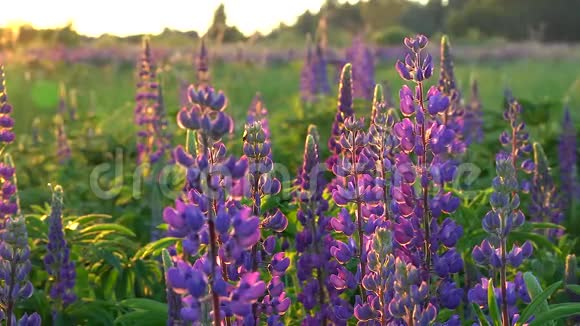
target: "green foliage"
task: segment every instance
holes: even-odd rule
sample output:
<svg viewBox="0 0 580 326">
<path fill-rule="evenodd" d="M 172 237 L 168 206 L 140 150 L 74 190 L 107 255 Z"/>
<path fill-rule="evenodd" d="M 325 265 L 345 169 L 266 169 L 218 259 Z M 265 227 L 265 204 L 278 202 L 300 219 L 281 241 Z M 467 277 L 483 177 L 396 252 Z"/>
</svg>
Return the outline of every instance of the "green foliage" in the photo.
<svg viewBox="0 0 580 326">
<path fill-rule="evenodd" d="M 372 39 L 376 44 L 383 45 L 396 45 L 400 44 L 401 39 L 403 39 L 409 35 L 411 35 L 414 33 L 412 31 L 404 27 L 396 25 L 398 26 L 395 26 L 388 27 L 383 30 L 378 31 L 373 34 Z"/>
</svg>

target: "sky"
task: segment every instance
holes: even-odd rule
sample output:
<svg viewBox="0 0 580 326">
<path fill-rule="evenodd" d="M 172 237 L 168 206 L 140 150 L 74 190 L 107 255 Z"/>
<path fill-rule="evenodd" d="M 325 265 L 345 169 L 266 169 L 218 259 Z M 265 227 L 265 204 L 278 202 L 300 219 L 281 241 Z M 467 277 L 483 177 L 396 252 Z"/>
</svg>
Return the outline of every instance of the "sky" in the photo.
<svg viewBox="0 0 580 326">
<path fill-rule="evenodd" d="M 166 27 L 184 31 L 194 30 L 203 34 L 211 24 L 214 12 L 220 3 L 224 3 L 228 25 L 236 25 L 246 36 L 257 32 L 267 33 L 281 23 L 291 24 L 306 10 L 317 13 L 324 0 L 99 0 L 95 1 L 81 0 L 2 0 L 3 4 L 0 7 L 0 27 L 13 26 L 29 23 L 38 28 L 48 28 L 65 26 L 68 22 L 72 22 L 74 27 L 79 33 L 91 36 L 97 36 L 106 33 L 122 36 L 138 34 L 157 34 Z M 358 0 L 341 0 L 353 3 Z"/>
</svg>

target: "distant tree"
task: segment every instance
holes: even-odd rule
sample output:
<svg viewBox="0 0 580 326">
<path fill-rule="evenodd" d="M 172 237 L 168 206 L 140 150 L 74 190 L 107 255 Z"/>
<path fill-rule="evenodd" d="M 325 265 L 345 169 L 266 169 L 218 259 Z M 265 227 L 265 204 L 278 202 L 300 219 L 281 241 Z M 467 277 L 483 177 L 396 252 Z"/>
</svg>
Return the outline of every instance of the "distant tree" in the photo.
<svg viewBox="0 0 580 326">
<path fill-rule="evenodd" d="M 215 12 L 212 24 L 209 29 L 206 36 L 218 43 L 222 43 L 227 27 L 226 20 L 225 7 L 223 3 L 218 6 Z"/>
<path fill-rule="evenodd" d="M 296 30 L 300 35 L 304 35 L 308 33 L 313 33 L 316 29 L 318 23 L 319 15 L 315 15 L 310 12 L 311 11 L 307 11 L 298 17 L 296 22 L 294 26 Z"/>
</svg>

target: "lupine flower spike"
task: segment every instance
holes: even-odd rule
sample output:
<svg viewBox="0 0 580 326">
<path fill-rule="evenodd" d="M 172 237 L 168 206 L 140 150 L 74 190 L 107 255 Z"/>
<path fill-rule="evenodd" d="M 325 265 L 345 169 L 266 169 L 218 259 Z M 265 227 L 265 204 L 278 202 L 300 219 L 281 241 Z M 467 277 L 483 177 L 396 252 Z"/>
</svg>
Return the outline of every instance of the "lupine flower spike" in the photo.
<svg viewBox="0 0 580 326">
<path fill-rule="evenodd" d="M 354 289 L 367 271 L 366 262 L 367 247 L 369 234 L 373 233 L 376 226 L 382 224 L 383 207 L 380 203 L 383 193 L 379 183 L 374 177 L 375 163 L 369 144 L 370 140 L 365 128 L 363 119 L 356 119 L 354 115 L 344 120 L 343 131 L 335 146 L 341 155 L 331 169 L 336 176 L 335 187 L 332 191 L 332 197 L 335 203 L 342 208 L 337 217 L 331 220 L 331 225 L 337 233 L 343 233 L 347 237 L 343 240 L 336 240 L 331 249 L 331 254 L 340 264 L 330 277 L 331 282 L 337 290 Z M 353 259 L 358 262 L 357 271 L 354 275 L 347 267 L 347 264 Z M 350 64 L 346 64 L 343 73 L 343 80 L 341 84 L 345 85 L 344 80 L 350 79 Z M 348 206 L 353 206 L 354 218 L 349 213 Z M 361 295 L 365 291 L 361 289 Z"/>
<path fill-rule="evenodd" d="M 578 178 L 577 163 L 577 141 L 578 137 L 571 117 L 569 108 L 566 106 L 562 126 L 562 132 L 560 136 L 558 148 L 558 156 L 560 164 L 560 176 L 562 188 L 562 204 L 564 210 L 571 209 L 574 202 L 580 198 L 580 187 Z"/>
<path fill-rule="evenodd" d="M 209 86 L 210 84 L 209 61 L 209 57 L 207 48 L 205 43 L 205 39 L 202 37 L 199 52 L 195 59 L 196 74 L 196 78 L 198 87 L 205 86 Z"/>
<path fill-rule="evenodd" d="M 140 60 L 139 65 L 135 113 L 135 122 L 139 129 L 137 133 L 137 164 L 153 164 L 164 159 L 171 142 L 171 136 L 167 129 L 167 124 L 165 108 L 161 86 L 157 80 L 156 69 L 154 64 L 148 38 L 143 40 L 143 52 Z M 146 175 L 149 171 L 148 167 L 143 171 Z"/>
<path fill-rule="evenodd" d="M 341 74 L 338 92 L 338 96 L 337 111 L 331 129 L 331 134 L 328 141 L 328 147 L 330 152 L 330 156 L 326 162 L 328 169 L 332 170 L 338 159 L 338 156 L 341 151 L 338 142 L 344 130 L 344 122 L 350 117 L 354 116 L 353 104 L 352 85 L 351 66 L 348 62 L 343 68 Z"/>
<path fill-rule="evenodd" d="M 424 95 L 424 81 L 433 75 L 433 63 L 430 55 L 423 56 L 422 52 L 428 41 L 424 35 L 418 35 L 413 38 L 406 38 L 404 42 L 411 53 L 406 56 L 404 62 L 399 61 L 395 64 L 401 78 L 416 83 L 414 92 L 406 84 L 400 91 L 400 110 L 405 118 L 394 125 L 394 133 L 398 140 L 398 153 L 395 157 L 395 164 L 392 194 L 394 202 L 393 209 L 395 217 L 393 228 L 397 255 L 412 263 L 420 271 L 421 279 L 425 281 L 430 292 L 432 272 L 442 281 L 438 283 L 440 296 L 438 306 L 453 309 L 459 305 L 462 295 L 451 278 L 452 274 L 460 272 L 463 264 L 461 257 L 453 248 L 464 231 L 451 219 L 446 217 L 440 225 L 438 220 L 445 214 L 452 214 L 459 205 L 459 200 L 450 193 L 444 191 L 443 184 L 451 182 L 455 176 L 455 164 L 448 159 L 448 154 L 456 138 L 453 130 L 440 123 L 439 115 L 445 112 L 450 102 L 449 98 L 433 87 Z M 414 182 L 419 182 L 420 187 L 416 188 Z M 420 189 L 418 195 L 415 189 Z"/>
<path fill-rule="evenodd" d="M 262 124 L 261 125 L 264 130 L 265 134 L 268 139 L 272 136 L 271 135 L 268 119 L 268 111 L 263 101 L 261 94 L 258 92 L 254 97 L 248 109 L 247 118 L 247 123 L 251 124 L 258 121 Z"/>
<path fill-rule="evenodd" d="M 25 325 L 35 326 L 40 325 L 40 319 L 39 315 L 35 313 L 29 316 L 25 315 L 17 322 L 14 310 L 18 301 L 29 298 L 33 292 L 33 288 L 32 284 L 28 279 L 28 275 L 32 267 L 30 260 L 30 249 L 28 243 L 27 231 L 24 218 L 20 213 L 16 182 L 16 178 L 13 173 L 14 167 L 11 157 L 6 153 L 4 162 L 4 166 L 11 169 L 12 173 L 11 186 L 12 198 L 11 202 L 15 205 L 14 213 L 5 216 L 4 227 L 0 232 L 0 319 L 6 326 Z"/>
<path fill-rule="evenodd" d="M 538 222 L 549 222 L 560 225 L 564 222 L 564 215 L 562 208 L 560 193 L 554 183 L 549 166 L 548 160 L 543 150 L 542 146 L 538 143 L 533 143 L 534 155 L 534 168 L 530 194 L 531 198 L 529 213 L 531 220 Z M 562 234 L 562 229 L 550 229 L 547 234 L 553 241 Z"/>
<path fill-rule="evenodd" d="M 12 107 L 8 101 L 8 97 L 6 87 L 5 79 L 4 66 L 0 65 L 0 144 L 4 146 L 13 142 L 15 138 L 15 135 L 12 129 L 14 125 L 14 121 L 11 116 L 12 111 Z"/>
<path fill-rule="evenodd" d="M 469 102 L 465 105 L 464 114 L 464 118 L 463 135 L 466 145 L 476 142 L 479 143 L 483 141 L 483 115 L 482 106 L 480 98 L 478 84 L 476 80 L 472 78 L 471 85 L 471 96 Z"/>
<path fill-rule="evenodd" d="M 76 300 L 76 296 L 73 290 L 75 285 L 76 276 L 75 265 L 70 256 L 70 249 L 65 238 L 62 221 L 63 199 L 63 188 L 58 185 L 53 188 L 51 211 L 48 221 L 49 225 L 47 252 L 44 258 L 44 263 L 47 271 L 51 278 L 50 296 L 53 301 L 53 322 L 57 322 L 57 315 L 61 313 L 65 308 Z"/>
<path fill-rule="evenodd" d="M 319 155 L 319 141 L 315 128 L 311 127 L 305 143 L 304 158 L 297 184 L 298 188 L 296 196 L 299 208 L 297 217 L 303 228 L 296 236 L 296 249 L 299 254 L 297 262 L 297 270 L 298 278 L 301 283 L 301 291 L 298 295 L 298 299 L 308 312 L 303 322 L 305 326 L 326 325 L 330 322 L 341 324 L 352 314 L 349 310 L 349 304 L 339 297 L 340 292 L 328 281 L 329 271 L 337 270 L 337 262 L 333 260 L 330 252 L 334 242 L 329 231 L 329 218 L 326 214 L 328 207 L 328 202 L 322 197 L 325 186 L 325 180 L 323 174 L 323 168 Z"/>
<path fill-rule="evenodd" d="M 243 137 L 243 151 L 249 162 L 247 180 L 249 187 L 249 196 L 252 202 L 252 214 L 261 218 L 261 228 L 276 233 L 284 232 L 288 224 L 287 218 L 279 209 L 273 212 L 262 212 L 261 204 L 265 195 L 274 195 L 281 191 L 281 182 L 271 175 L 273 164 L 271 157 L 271 143 L 266 131 L 262 126 L 260 119 L 246 125 Z M 258 313 L 263 313 L 268 316 L 268 324 L 276 324 L 279 316 L 285 313 L 289 306 L 291 300 L 285 295 L 282 279 L 290 261 L 283 252 L 276 253 L 276 235 L 271 235 L 263 241 L 262 247 L 257 243 L 252 249 L 252 272 L 258 271 L 258 266 L 266 257 L 270 257 L 270 271 L 272 278 L 267 286 L 268 294 L 258 303 L 254 307 L 254 315 L 259 325 L 259 318 Z M 261 111 L 261 101 L 255 109 Z"/>
<path fill-rule="evenodd" d="M 371 50 L 364 42 L 363 38 L 360 35 L 353 38 L 351 47 L 346 50 L 346 60 L 352 64 L 353 97 L 370 100 L 372 99 L 375 83 L 374 60 L 373 54 Z"/>
<path fill-rule="evenodd" d="M 449 104 L 446 110 L 441 113 L 441 123 L 448 129 L 454 131 L 455 138 L 449 148 L 449 152 L 453 156 L 464 153 L 466 148 L 463 135 L 464 127 L 464 110 L 460 92 L 456 84 L 454 69 L 453 57 L 451 51 L 451 45 L 447 36 L 443 36 L 441 40 L 440 54 L 441 66 L 439 83 L 438 88 L 441 94 L 449 98 Z"/>
<path fill-rule="evenodd" d="M 482 223 L 483 228 L 489 235 L 489 239 L 485 239 L 480 245 L 474 248 L 472 254 L 476 263 L 491 268 L 493 272 L 499 272 L 500 282 L 496 296 L 501 307 L 502 325 L 506 326 L 511 325 L 517 316 L 516 301 L 518 297 L 529 304 L 530 300 L 521 272 L 517 274 L 513 282 L 508 282 L 506 270 L 509 264 L 515 268 L 519 267 L 525 258 L 531 257 L 533 249 L 531 242 L 527 241 L 521 246 L 514 244 L 509 253 L 507 246 L 509 234 L 514 230 L 522 226 L 525 221 L 524 215 L 519 208 L 520 200 L 518 194 L 520 188 L 517 178 L 517 173 L 513 163 L 513 158 L 508 154 L 502 152 L 496 156 L 496 168 L 497 176 L 493 179 L 492 184 L 494 191 L 490 198 L 491 210 L 484 217 Z M 477 304 L 481 307 L 487 307 L 488 300 L 487 295 L 489 286 L 494 286 L 490 279 L 482 278 L 481 282 L 468 292 L 469 301 Z"/>
<path fill-rule="evenodd" d="M 207 306 L 211 307 L 211 318 L 216 326 L 224 322 L 247 320 L 251 325 L 255 324 L 254 305 L 266 292 L 266 285 L 252 269 L 251 249 L 260 241 L 260 219 L 252 214 L 252 210 L 229 197 L 228 186 L 247 175 L 248 162 L 246 158 L 239 160 L 227 155 L 225 146 L 221 141 L 222 137 L 231 132 L 233 126 L 232 119 L 225 112 L 227 101 L 223 93 L 214 91 L 211 87 L 190 87 L 189 92 L 190 105 L 183 107 L 178 114 L 177 121 L 180 127 L 196 133 L 196 158 L 180 145 L 174 150 L 175 161 L 187 169 L 185 193 L 175 201 L 175 208 L 167 207 L 162 215 L 169 226 L 167 235 L 182 238 L 182 252 L 175 252 L 176 264 L 167 271 L 167 280 L 172 289 L 182 297 L 181 317 L 188 322 L 207 322 L 203 312 Z M 273 270 L 282 270 L 283 261 L 272 259 Z M 274 300 L 268 307 L 275 306 L 280 301 Z M 272 297 L 276 291 L 268 289 Z"/>
<path fill-rule="evenodd" d="M 306 103 L 314 101 L 316 94 L 316 77 L 312 68 L 314 60 L 312 48 L 312 41 L 309 33 L 306 38 L 306 51 L 304 60 L 300 76 L 300 92 L 301 100 Z"/>
<path fill-rule="evenodd" d="M 388 107 L 383 95 L 382 87 L 376 84 L 373 100 L 373 104 L 370 128 L 369 129 L 370 143 L 372 150 L 373 158 L 376 163 L 376 177 L 383 191 L 382 201 L 383 205 L 383 210 L 385 219 L 389 219 L 391 207 L 390 208 L 391 198 L 390 187 L 394 156 L 393 150 L 397 144 L 397 140 L 391 131 L 394 125 L 396 113 Z"/>
<path fill-rule="evenodd" d="M 510 124 L 510 129 L 501 133 L 499 140 L 510 156 L 513 158 L 512 163 L 517 172 L 522 171 L 526 174 L 532 173 L 534 166 L 534 161 L 528 157 L 532 151 L 532 146 L 529 142 L 529 134 L 526 130 L 526 124 L 521 119 L 521 115 L 522 107 L 507 89 L 506 94 L 507 106 L 503 116 Z M 529 192 L 530 186 L 529 180 L 522 178 L 518 178 L 520 185 L 519 191 L 525 193 Z"/>
</svg>

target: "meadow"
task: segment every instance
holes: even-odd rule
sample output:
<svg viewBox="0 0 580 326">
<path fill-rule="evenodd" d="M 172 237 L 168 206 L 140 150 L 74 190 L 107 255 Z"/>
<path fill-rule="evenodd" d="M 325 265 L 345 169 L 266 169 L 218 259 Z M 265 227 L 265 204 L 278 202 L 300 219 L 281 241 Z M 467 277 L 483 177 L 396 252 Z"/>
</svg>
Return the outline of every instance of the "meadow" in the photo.
<svg viewBox="0 0 580 326">
<path fill-rule="evenodd" d="M 209 61 L 209 81 L 201 81 L 192 62 L 157 62 L 156 77 L 150 77 L 162 86 L 162 106 L 169 142 L 161 161 L 139 170 L 136 134 L 145 124 L 135 124 L 136 88 L 140 60 L 137 56 L 133 64 L 118 63 L 100 64 L 50 62 L 30 64 L 4 62 L 8 102 L 13 106 L 15 140 L 4 148 L 12 157 L 18 180 L 19 211 L 5 219 L 25 218 L 32 269 L 28 276 L 35 291 L 17 298 L 15 308 L 0 299 L 0 306 L 7 316 L 37 313 L 44 325 L 183 325 L 187 324 L 268 325 L 451 325 L 576 324 L 580 297 L 576 257 L 580 227 L 576 193 L 568 207 L 561 203 L 561 158 L 558 150 L 563 131 L 564 107 L 570 108 L 572 127 L 580 127 L 580 68 L 574 58 L 479 61 L 456 57 L 452 76 L 462 100 L 443 93 L 447 106 L 433 114 L 430 105 L 440 99 L 426 90 L 438 83 L 441 66 L 437 57 L 432 62 L 433 76 L 426 81 L 395 68 L 395 60 L 374 61 L 374 80 L 384 86 L 387 108 L 380 98 L 352 100 L 355 117 L 366 117 L 364 127 L 347 118 L 349 70 L 336 71 L 329 65 L 330 92 L 305 103 L 300 92 L 302 60 L 266 64 L 229 61 Z M 453 160 L 461 170 L 438 184 L 435 170 L 421 183 L 421 151 L 404 149 L 405 137 L 395 129 L 405 123 L 421 125 L 418 112 L 427 112 L 427 102 L 412 96 L 413 113 L 401 112 L 399 90 L 405 85 L 420 84 L 429 100 L 428 123 L 445 126 L 444 112 L 452 102 L 463 108 L 471 101 L 471 81 L 477 80 L 482 118 L 482 140 L 469 143 L 465 152 L 440 154 L 428 147 L 429 160 Z M 204 193 L 204 181 L 193 177 L 207 155 L 216 168 L 227 161 L 219 149 L 223 142 L 229 155 L 248 159 L 251 172 L 217 177 L 217 198 Z M 504 147 L 497 137 L 509 129 L 530 134 L 520 139 L 536 169 L 526 177 L 512 162 L 522 156 L 495 157 Z M 232 130 L 218 131 L 196 125 L 190 109 L 194 107 L 213 119 L 223 111 L 232 116 Z M 456 236 L 455 241 L 432 238 L 434 249 L 424 250 L 426 216 L 433 219 L 432 233 L 444 229 Z M 499 252 L 517 246 L 508 263 L 505 252 L 498 263 L 476 256 L 483 240 Z M 213 92 L 200 86 L 184 100 L 184 83 L 193 85 L 207 83 L 227 96 L 227 111 Z M 400 172 L 401 153 L 413 160 L 410 186 L 394 177 Z M 256 91 L 260 93 L 268 118 L 253 112 L 258 123 L 246 124 Z M 309 159 L 323 164 L 330 156 L 334 169 L 321 169 L 315 177 L 304 172 Z M 175 199 L 195 208 L 203 226 L 194 227 Z M 377 137 L 391 144 L 391 155 L 369 154 Z M 531 195 L 518 186 L 509 188 L 506 173 L 531 182 Z M 377 177 L 378 168 L 355 168 L 362 156 L 391 172 Z M 223 212 L 230 219 L 214 242 L 214 219 Z M 379 113 L 392 123 L 373 133 L 371 118 Z M 517 210 L 518 192 L 526 222 L 514 222 Z M 47 265 L 47 250 L 54 252 L 57 273 Z M 440 272 L 438 262 L 451 266 L 459 261 L 459 270 Z M 487 212 L 493 208 L 500 225 L 490 226 Z M 304 267 L 311 250 L 318 253 L 314 266 Z M 221 183 L 250 187 L 238 194 Z M 515 112 L 514 123 L 505 120 L 504 112 Z M 332 136 L 340 145 L 329 150 L 327 143 Z M 434 129 L 428 137 L 451 137 Z M 356 192 L 354 198 L 344 199 L 344 189 Z M 361 199 L 357 182 L 365 183 L 360 192 L 373 194 Z M 341 112 L 342 121 L 336 122 L 337 98 Z M 412 197 L 413 213 L 404 211 Z M 308 282 L 309 277 L 321 281 L 317 287 Z M 306 298 L 320 295 L 319 304 Z M 386 197 L 370 199 L 383 190 Z M 222 310 L 216 317 L 215 299 Z M 526 259 L 513 258 L 522 250 Z M 316 124 L 318 136 L 308 127 Z M 49 243 L 64 240 L 57 248 Z M 305 230 L 314 232 L 314 242 Z M 212 162 L 216 154 L 223 162 Z M 175 214 L 187 222 L 176 222 Z M 38 325 L 32 320 L 21 325 Z M 243 225 L 256 225 L 249 231 Z"/>
</svg>

